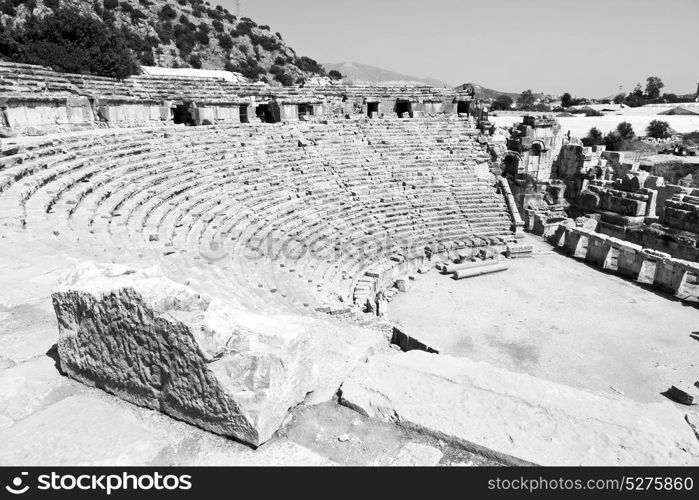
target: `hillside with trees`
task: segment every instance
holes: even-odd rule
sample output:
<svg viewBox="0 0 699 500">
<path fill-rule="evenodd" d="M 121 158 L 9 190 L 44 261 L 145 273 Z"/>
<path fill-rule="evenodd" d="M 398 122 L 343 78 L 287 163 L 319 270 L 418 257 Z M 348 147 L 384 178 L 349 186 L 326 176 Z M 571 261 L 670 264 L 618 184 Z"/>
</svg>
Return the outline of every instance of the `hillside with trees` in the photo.
<svg viewBox="0 0 699 500">
<path fill-rule="evenodd" d="M 270 28 L 245 17 L 238 19 L 226 9 L 198 0 L 0 0 L 0 57 L 11 61 L 48 66 L 56 70 L 121 77 L 138 72 L 138 66 L 186 67 L 209 69 L 224 69 L 242 73 L 246 78 L 285 85 L 300 83 L 307 77 L 325 75 L 325 69 L 313 59 L 299 55 L 283 41 L 281 33 L 271 33 Z"/>
</svg>

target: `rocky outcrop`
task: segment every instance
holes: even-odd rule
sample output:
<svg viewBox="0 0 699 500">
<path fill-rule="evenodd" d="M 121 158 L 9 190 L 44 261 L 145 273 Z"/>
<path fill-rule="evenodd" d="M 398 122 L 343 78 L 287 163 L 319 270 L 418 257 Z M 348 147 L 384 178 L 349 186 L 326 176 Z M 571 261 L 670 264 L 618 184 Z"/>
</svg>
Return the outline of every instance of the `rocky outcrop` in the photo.
<svg viewBox="0 0 699 500">
<path fill-rule="evenodd" d="M 150 271 L 137 271 L 122 266 L 83 264 L 52 297 L 59 326 L 58 351 L 62 370 L 69 376 L 91 386 L 96 386 L 135 404 L 155 409 L 208 430 L 257 446 L 271 437 L 287 416 L 289 409 L 302 402 L 310 392 L 315 391 L 315 402 L 332 397 L 346 374 L 378 344 L 380 335 L 363 331 L 358 343 L 343 347 L 342 342 L 351 340 L 339 335 L 336 341 L 338 350 L 323 359 L 319 351 L 333 333 L 331 324 L 321 320 L 268 317 L 238 309 Z M 328 372 L 328 376 L 319 376 L 317 366 Z"/>
<path fill-rule="evenodd" d="M 641 404 L 627 399 L 614 399 L 462 358 L 412 351 L 391 356 L 375 356 L 353 373 L 341 388 L 341 402 L 365 415 L 396 423 L 434 435 L 505 463 L 552 465 L 675 465 L 696 464 L 699 453 L 697 440 L 682 414 L 670 403 Z"/>
</svg>

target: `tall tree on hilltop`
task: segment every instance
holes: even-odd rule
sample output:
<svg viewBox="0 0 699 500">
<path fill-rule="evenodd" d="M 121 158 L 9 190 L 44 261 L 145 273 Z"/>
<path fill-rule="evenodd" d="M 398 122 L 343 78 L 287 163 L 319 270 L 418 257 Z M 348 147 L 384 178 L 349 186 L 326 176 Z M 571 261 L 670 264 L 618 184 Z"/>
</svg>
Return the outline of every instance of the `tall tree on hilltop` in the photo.
<svg viewBox="0 0 699 500">
<path fill-rule="evenodd" d="M 507 110 L 511 109 L 513 103 L 513 99 L 509 96 L 505 94 L 499 94 L 493 102 L 491 106 L 491 110 Z"/>
<path fill-rule="evenodd" d="M 565 108 L 571 107 L 573 104 L 573 99 L 570 93 L 567 92 L 562 95 L 561 100 L 561 106 Z"/>
<path fill-rule="evenodd" d="M 647 78 L 646 89 L 646 95 L 648 99 L 658 99 L 660 96 L 660 92 L 663 87 L 664 89 L 664 84 L 660 78 L 656 76 L 650 76 Z"/>
<path fill-rule="evenodd" d="M 531 108 L 534 104 L 535 98 L 530 88 L 522 92 L 519 97 L 517 103 L 518 107 L 522 109 L 527 109 Z"/>
</svg>

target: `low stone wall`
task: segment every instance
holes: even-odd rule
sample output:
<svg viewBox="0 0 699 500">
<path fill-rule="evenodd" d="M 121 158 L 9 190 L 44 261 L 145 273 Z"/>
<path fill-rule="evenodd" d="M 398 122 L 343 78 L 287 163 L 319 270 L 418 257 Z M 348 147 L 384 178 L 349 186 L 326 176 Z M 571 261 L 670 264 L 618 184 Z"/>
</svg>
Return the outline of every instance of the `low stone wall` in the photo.
<svg viewBox="0 0 699 500">
<path fill-rule="evenodd" d="M 562 248 L 568 254 L 640 283 L 646 284 L 671 294 L 681 300 L 694 301 L 699 300 L 699 263 L 673 258 L 668 254 L 647 248 L 584 228 L 560 225 L 551 239 L 553 243 Z"/>
<path fill-rule="evenodd" d="M 11 128 L 17 130 L 22 130 L 32 127 L 63 126 L 85 125 L 93 123 L 93 114 L 88 98 L 50 99 L 33 98 L 35 99 L 14 99 L 5 101 L 7 119 Z"/>
<path fill-rule="evenodd" d="M 524 222 L 517 207 L 516 201 L 512 193 L 508 181 L 503 177 L 498 177 L 498 183 L 503 194 L 513 223 L 512 228 L 515 233 L 515 237 L 519 239 L 523 237 L 523 232 Z"/>
</svg>

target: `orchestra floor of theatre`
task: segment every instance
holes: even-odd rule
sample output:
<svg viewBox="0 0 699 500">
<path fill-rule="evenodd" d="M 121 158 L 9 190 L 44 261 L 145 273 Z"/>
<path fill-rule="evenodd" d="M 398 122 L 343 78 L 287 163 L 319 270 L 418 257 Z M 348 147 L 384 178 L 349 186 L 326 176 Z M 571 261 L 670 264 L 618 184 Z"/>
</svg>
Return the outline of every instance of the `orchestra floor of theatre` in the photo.
<svg viewBox="0 0 699 500">
<path fill-rule="evenodd" d="M 540 238 L 527 234 L 526 242 L 535 246 L 533 258 L 512 260 L 507 271 L 461 280 L 454 280 L 433 270 L 412 282 L 408 293 L 398 294 L 389 305 L 388 317 L 402 327 L 406 333 L 445 354 L 461 356 L 579 388 L 606 393 L 610 395 L 621 394 L 641 402 L 668 400 L 661 394 L 680 380 L 696 379 L 698 342 L 690 334 L 698 330 L 696 304 L 685 303 L 560 253 Z"/>
</svg>

